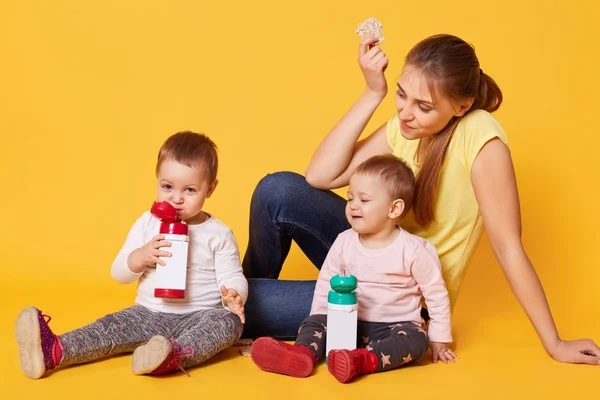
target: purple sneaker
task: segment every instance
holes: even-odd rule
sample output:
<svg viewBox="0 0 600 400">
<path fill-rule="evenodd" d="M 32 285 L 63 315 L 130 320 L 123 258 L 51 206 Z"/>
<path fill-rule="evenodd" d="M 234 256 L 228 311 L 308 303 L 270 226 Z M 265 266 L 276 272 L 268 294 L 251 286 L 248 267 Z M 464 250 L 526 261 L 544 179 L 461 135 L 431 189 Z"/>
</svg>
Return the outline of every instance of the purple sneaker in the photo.
<svg viewBox="0 0 600 400">
<path fill-rule="evenodd" d="M 17 319 L 15 332 L 19 351 L 21 369 L 26 376 L 32 379 L 37 379 L 43 376 L 45 372 L 54 369 L 60 361 L 62 354 L 62 346 L 58 338 L 51 330 L 48 325 L 51 319 L 49 315 L 44 315 L 41 311 L 34 307 L 29 307 L 22 310 Z"/>
</svg>

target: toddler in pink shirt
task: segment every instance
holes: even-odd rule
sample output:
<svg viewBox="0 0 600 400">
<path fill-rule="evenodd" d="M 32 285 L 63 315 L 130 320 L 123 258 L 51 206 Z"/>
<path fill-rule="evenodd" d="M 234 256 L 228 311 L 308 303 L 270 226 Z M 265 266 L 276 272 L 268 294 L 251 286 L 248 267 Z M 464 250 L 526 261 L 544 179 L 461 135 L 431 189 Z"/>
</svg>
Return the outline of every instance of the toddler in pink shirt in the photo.
<svg viewBox="0 0 600 400">
<path fill-rule="evenodd" d="M 310 315 L 301 324 L 296 342 L 292 345 L 267 337 L 257 339 L 252 346 L 251 355 L 253 362 L 263 370 L 298 377 L 309 376 L 318 360 L 325 356 L 327 328 L 327 296 L 331 277 L 335 275 L 354 275 L 358 280 L 358 341 L 356 350 L 331 350 L 328 355 L 328 370 L 341 382 L 348 382 L 358 375 L 386 371 L 419 361 L 431 346 L 433 360 L 454 361 L 458 356 L 447 346 L 452 340 L 449 299 L 436 250 L 428 241 L 405 231 L 397 226 L 398 221 L 407 214 L 412 205 L 415 179 L 412 171 L 403 161 L 392 155 L 383 155 L 370 158 L 357 167 L 350 179 L 346 216 L 352 228 L 340 234 L 332 245 L 318 277 Z M 423 330 L 422 312 L 430 317 L 428 331 Z M 422 298 L 429 309 L 422 310 Z"/>
</svg>

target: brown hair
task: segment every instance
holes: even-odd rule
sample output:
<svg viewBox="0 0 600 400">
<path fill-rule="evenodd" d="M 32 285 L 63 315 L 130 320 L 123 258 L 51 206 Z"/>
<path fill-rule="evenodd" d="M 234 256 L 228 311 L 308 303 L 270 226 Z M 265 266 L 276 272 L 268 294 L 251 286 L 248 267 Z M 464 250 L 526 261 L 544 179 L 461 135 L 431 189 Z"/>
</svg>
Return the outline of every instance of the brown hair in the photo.
<svg viewBox="0 0 600 400">
<path fill-rule="evenodd" d="M 491 112 L 496 111 L 502 103 L 502 93 L 495 81 L 482 71 L 473 46 L 458 37 L 450 35 L 436 35 L 425 39 L 413 47 L 406 57 L 406 64 L 419 69 L 428 83 L 429 89 L 432 96 L 437 93 L 454 101 L 469 99 L 474 99 L 472 106 L 462 117 L 453 116 L 444 129 L 432 137 L 421 169 L 417 176 L 416 181 L 414 209 L 415 221 L 423 227 L 427 227 L 434 219 L 433 210 L 439 174 L 444 162 L 446 153 L 456 127 L 463 117 L 473 110 L 482 109 Z"/>
<path fill-rule="evenodd" d="M 189 131 L 182 131 L 171 136 L 164 142 L 159 151 L 156 167 L 156 175 L 158 175 L 161 164 L 166 160 L 174 160 L 182 164 L 192 168 L 196 168 L 201 167 L 207 170 L 210 183 L 214 182 L 216 178 L 218 169 L 218 163 L 217 148 L 214 142 L 204 134 L 200 134 Z"/>
<path fill-rule="evenodd" d="M 413 199 L 415 184 L 415 178 L 412 170 L 406 164 L 403 160 L 391 154 L 373 156 L 362 163 L 354 170 L 353 174 L 359 174 L 363 175 L 374 176 L 381 179 L 390 197 L 395 200 L 400 199 L 404 201 L 405 207 L 401 217 L 407 214 L 413 203 Z"/>
</svg>

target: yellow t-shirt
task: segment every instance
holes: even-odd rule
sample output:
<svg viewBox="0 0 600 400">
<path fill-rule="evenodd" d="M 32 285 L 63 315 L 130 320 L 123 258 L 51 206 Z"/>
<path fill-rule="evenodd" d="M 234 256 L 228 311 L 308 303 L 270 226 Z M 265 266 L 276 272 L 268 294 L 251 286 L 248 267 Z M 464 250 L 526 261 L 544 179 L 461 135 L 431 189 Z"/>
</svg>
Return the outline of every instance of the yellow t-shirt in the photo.
<svg viewBox="0 0 600 400">
<path fill-rule="evenodd" d="M 479 208 L 471 181 L 471 168 L 482 147 L 495 136 L 508 145 L 506 136 L 501 126 L 491 114 L 483 110 L 475 110 L 463 118 L 456 128 L 450 143 L 438 181 L 438 189 L 434 205 L 434 220 L 426 230 L 415 223 L 412 211 L 400 222 L 400 226 L 409 232 L 427 239 L 436 247 L 440 260 L 452 307 L 454 306 L 466 272 L 466 268 L 474 253 L 483 231 L 483 224 Z M 407 140 L 400 133 L 399 121 L 397 114 L 388 121 L 386 132 L 388 143 L 394 155 L 404 160 L 416 175 L 422 166 L 417 163 L 417 152 L 420 140 Z"/>
</svg>

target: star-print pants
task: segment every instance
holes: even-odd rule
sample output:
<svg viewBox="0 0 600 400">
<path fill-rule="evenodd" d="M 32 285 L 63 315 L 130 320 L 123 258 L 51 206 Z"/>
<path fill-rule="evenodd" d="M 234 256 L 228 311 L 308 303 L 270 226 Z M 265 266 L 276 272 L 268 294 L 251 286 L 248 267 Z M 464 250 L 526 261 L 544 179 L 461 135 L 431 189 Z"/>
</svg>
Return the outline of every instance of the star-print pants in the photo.
<svg viewBox="0 0 600 400">
<path fill-rule="evenodd" d="M 138 347 L 146 343 L 153 335 L 159 335 L 176 340 L 182 349 L 190 345 L 194 350 L 194 356 L 180 359 L 180 365 L 184 368 L 196 365 L 235 343 L 241 335 L 243 327 L 239 317 L 222 308 L 197 311 L 185 314 L 164 313 L 152 311 L 142 306 L 137 305 L 103 317 L 88 325 L 59 336 L 60 341 L 64 348 L 62 358 L 59 364 L 60 367 L 94 361 L 107 356 L 132 352 Z"/>
<path fill-rule="evenodd" d="M 427 351 L 429 344 L 428 336 L 421 326 L 415 322 L 382 323 L 358 321 L 357 347 L 367 349 L 377 355 L 379 361 L 376 373 L 397 368 L 407 364 L 420 361 Z M 326 344 L 326 330 L 327 316 L 323 314 L 314 314 L 304 320 L 300 327 L 297 339 L 295 343 L 310 348 L 313 352 L 314 356 L 320 359 L 325 356 Z"/>
</svg>

